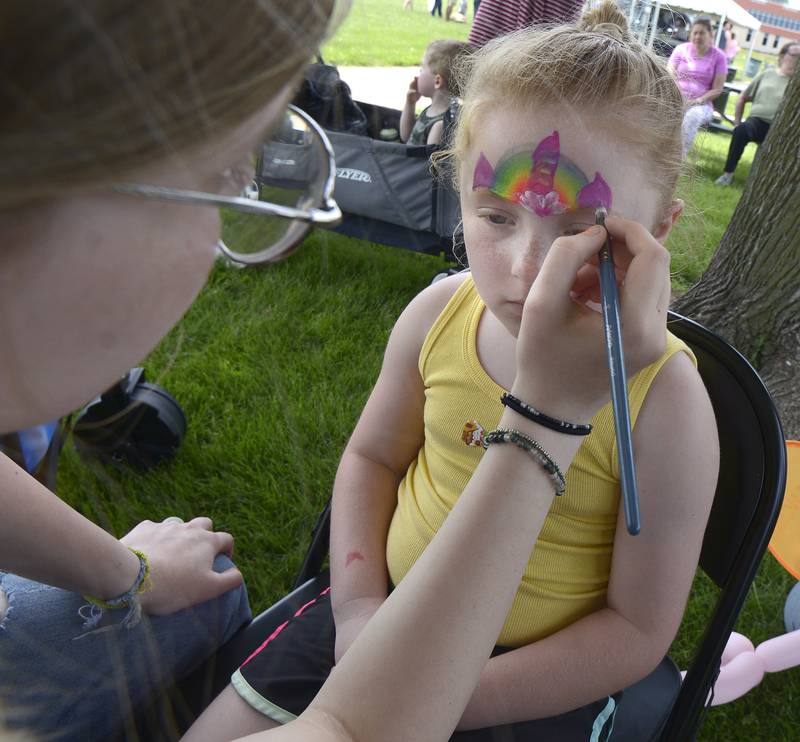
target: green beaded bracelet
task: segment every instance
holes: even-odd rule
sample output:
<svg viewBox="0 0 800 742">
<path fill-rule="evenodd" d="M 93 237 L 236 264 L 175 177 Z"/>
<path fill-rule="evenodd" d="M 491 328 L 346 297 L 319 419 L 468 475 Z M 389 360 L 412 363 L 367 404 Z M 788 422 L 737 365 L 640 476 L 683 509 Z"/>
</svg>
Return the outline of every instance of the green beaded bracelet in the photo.
<svg viewBox="0 0 800 742">
<path fill-rule="evenodd" d="M 544 468 L 554 486 L 556 496 L 562 496 L 566 489 L 566 481 L 563 473 L 550 454 L 532 438 L 521 432 L 514 429 L 500 428 L 489 432 L 484 438 L 484 447 L 497 443 L 511 443 L 526 451 L 536 461 Z"/>
</svg>

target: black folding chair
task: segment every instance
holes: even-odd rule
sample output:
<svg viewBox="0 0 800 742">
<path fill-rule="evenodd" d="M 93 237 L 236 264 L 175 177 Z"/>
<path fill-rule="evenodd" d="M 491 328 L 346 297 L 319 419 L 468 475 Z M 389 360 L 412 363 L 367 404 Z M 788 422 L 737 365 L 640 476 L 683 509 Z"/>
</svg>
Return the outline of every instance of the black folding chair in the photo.
<svg viewBox="0 0 800 742">
<path fill-rule="evenodd" d="M 720 470 L 715 497 L 703 543 L 700 566 L 722 591 L 682 684 L 674 662 L 668 656 L 650 676 L 624 691 L 615 722 L 613 740 L 687 742 L 695 738 L 709 694 L 719 672 L 721 655 L 739 613 L 777 520 L 785 488 L 786 456 L 782 429 L 769 393 L 748 361 L 724 340 L 689 319 L 670 312 L 669 329 L 688 344 L 696 354 L 701 375 L 711 399 L 718 424 L 720 445 Z M 323 569 L 329 546 L 330 503 L 320 516 L 311 534 L 311 543 L 291 593 L 252 621 L 184 686 L 184 696 L 201 708 L 228 683 L 231 673 L 281 623 L 328 585 L 329 576 Z"/>
</svg>

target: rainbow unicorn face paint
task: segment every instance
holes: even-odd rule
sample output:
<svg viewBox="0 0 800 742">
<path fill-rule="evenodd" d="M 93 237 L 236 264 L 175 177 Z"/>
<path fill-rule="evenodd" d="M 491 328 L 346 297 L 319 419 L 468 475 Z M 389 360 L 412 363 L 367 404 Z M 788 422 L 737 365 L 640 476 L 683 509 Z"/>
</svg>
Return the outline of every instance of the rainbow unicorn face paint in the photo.
<svg viewBox="0 0 800 742">
<path fill-rule="evenodd" d="M 517 203 L 542 217 L 585 208 L 611 207 L 612 197 L 611 189 L 598 172 L 590 182 L 581 169 L 560 153 L 558 132 L 554 131 L 552 135 L 545 137 L 531 153 L 527 151 L 512 153 L 502 158 L 494 169 L 482 152 L 475 167 L 473 178 L 473 190 L 485 188 L 496 195 L 512 203 Z"/>
</svg>

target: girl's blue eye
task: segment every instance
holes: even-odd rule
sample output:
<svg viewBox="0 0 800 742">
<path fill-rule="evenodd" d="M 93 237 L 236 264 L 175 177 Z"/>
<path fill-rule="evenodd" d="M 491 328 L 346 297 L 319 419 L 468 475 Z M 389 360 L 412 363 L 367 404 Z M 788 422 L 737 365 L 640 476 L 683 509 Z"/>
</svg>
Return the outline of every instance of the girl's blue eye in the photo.
<svg viewBox="0 0 800 742">
<path fill-rule="evenodd" d="M 500 225 L 504 225 L 508 223 L 509 219 L 505 215 L 492 213 L 487 215 L 487 219 L 493 224 Z"/>
</svg>

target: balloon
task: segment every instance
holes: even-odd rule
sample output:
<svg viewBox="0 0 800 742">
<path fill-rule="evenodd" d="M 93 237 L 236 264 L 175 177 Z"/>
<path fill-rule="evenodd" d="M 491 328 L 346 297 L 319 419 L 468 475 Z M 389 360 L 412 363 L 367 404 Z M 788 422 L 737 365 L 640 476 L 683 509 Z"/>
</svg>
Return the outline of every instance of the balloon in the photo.
<svg viewBox="0 0 800 742">
<path fill-rule="evenodd" d="M 766 672 L 779 672 L 800 665 L 800 629 L 787 634 L 765 641 L 756 648 L 755 653 Z"/>
<path fill-rule="evenodd" d="M 800 665 L 800 629 L 766 641 L 754 648 L 752 642 L 746 637 L 733 631 L 722 655 L 720 672 L 713 688 L 713 699 L 709 693 L 709 703 L 713 706 L 724 704 L 739 698 L 760 683 L 766 672 L 778 672 Z M 685 677 L 685 672 L 680 673 Z"/>
<path fill-rule="evenodd" d="M 714 686 L 714 695 L 711 702 L 712 706 L 720 705 L 739 698 L 761 682 L 764 674 L 764 669 L 760 659 L 753 651 L 744 651 L 736 656 L 722 668 L 719 676 Z"/>
<path fill-rule="evenodd" d="M 736 632 L 732 632 L 721 657 L 721 663 L 723 667 L 730 662 L 734 657 L 746 651 L 754 652 L 755 648 L 752 642 L 745 636 Z"/>
</svg>

